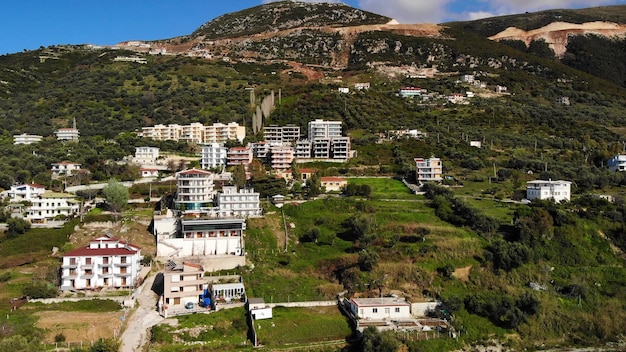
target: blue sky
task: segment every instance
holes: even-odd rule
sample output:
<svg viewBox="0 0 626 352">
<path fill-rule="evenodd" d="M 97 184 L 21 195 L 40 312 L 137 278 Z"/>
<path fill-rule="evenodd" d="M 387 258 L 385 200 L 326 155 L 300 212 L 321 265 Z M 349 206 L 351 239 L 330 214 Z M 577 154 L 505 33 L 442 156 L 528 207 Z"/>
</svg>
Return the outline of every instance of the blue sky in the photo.
<svg viewBox="0 0 626 352">
<path fill-rule="evenodd" d="M 190 33 L 202 24 L 222 14 L 237 11 L 271 1 L 267 0 L 128 0 L 62 0 L 58 1 L 42 0 L 9 0 L 3 2 L 0 24 L 0 55 L 57 44 L 88 44 L 110 45 L 127 40 L 149 40 L 169 38 Z M 343 0 L 345 4 L 395 18 L 402 23 L 439 23 L 447 21 L 473 19 L 484 17 L 556 8 L 577 8 L 616 4 L 626 4 L 626 0 Z"/>
</svg>

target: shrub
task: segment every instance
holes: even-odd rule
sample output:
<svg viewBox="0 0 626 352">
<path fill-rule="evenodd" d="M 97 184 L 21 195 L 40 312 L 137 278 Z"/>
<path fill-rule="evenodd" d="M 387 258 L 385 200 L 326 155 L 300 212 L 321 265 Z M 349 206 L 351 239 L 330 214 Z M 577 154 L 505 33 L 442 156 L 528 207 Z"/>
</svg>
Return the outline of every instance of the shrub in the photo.
<svg viewBox="0 0 626 352">
<path fill-rule="evenodd" d="M 56 343 L 65 342 L 66 340 L 66 336 L 62 333 L 57 333 L 59 334 L 55 335 L 54 340 Z"/>
<path fill-rule="evenodd" d="M 58 297 L 58 291 L 56 287 L 43 282 L 33 282 L 23 287 L 22 292 L 23 296 L 29 297 L 33 299 L 49 298 Z"/>
</svg>

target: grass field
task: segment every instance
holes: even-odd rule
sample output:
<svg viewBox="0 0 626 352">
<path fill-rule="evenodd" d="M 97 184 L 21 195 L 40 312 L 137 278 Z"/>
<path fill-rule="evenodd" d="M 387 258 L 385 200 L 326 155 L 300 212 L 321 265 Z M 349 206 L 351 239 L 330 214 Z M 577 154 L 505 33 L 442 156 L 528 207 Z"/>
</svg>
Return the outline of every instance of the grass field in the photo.
<svg viewBox="0 0 626 352">
<path fill-rule="evenodd" d="M 336 306 L 328 307 L 293 308 L 277 307 L 273 308 L 273 319 L 259 320 L 255 321 L 255 326 L 258 336 L 259 343 L 265 347 L 269 348 L 276 347 L 284 347 L 296 345 L 338 340 L 344 340 L 350 337 L 352 332 L 346 318 L 341 314 Z"/>
<path fill-rule="evenodd" d="M 425 199 L 421 196 L 417 196 L 411 193 L 411 191 L 400 181 L 389 178 L 349 178 L 347 183 L 358 185 L 368 185 L 372 188 L 371 198 L 388 199 Z"/>
</svg>

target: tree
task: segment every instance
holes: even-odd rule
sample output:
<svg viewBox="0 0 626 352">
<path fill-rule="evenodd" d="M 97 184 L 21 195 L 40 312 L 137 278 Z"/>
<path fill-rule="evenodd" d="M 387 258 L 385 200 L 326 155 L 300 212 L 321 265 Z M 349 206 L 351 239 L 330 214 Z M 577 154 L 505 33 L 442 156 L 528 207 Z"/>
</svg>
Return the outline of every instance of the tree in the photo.
<svg viewBox="0 0 626 352">
<path fill-rule="evenodd" d="M 307 193 L 306 193 L 309 198 L 315 197 L 322 193 L 321 181 L 321 177 L 316 173 L 315 173 L 311 175 L 311 176 L 307 181 L 306 188 L 307 186 Z"/>
<path fill-rule="evenodd" d="M 367 352 L 396 352 L 399 346 L 399 341 L 392 335 L 388 333 L 384 332 L 380 333 L 376 327 L 369 325 L 363 332 L 362 351 Z"/>
<path fill-rule="evenodd" d="M 125 186 L 115 179 L 109 179 L 107 186 L 104 187 L 103 192 L 107 202 L 111 208 L 115 212 L 120 212 L 127 205 L 129 197 L 129 191 Z"/>
<path fill-rule="evenodd" d="M 31 227 L 31 223 L 21 218 L 16 218 L 10 217 L 6 222 L 8 226 L 7 233 L 7 238 L 14 238 L 18 236 L 27 232 Z"/>
<path fill-rule="evenodd" d="M 234 185 L 238 187 L 238 188 L 242 188 L 245 187 L 246 183 L 246 177 L 245 168 L 243 164 L 240 164 L 235 166 L 232 176 Z"/>
</svg>

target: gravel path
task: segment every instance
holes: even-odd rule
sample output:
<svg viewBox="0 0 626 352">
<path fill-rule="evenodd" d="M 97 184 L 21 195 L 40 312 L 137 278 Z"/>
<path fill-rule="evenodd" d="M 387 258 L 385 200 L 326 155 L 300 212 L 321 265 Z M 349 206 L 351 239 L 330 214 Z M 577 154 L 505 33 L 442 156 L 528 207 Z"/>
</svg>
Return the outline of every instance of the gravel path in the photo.
<svg viewBox="0 0 626 352">
<path fill-rule="evenodd" d="M 144 281 L 141 287 L 137 298 L 137 302 L 139 306 L 129 317 L 128 323 L 126 328 L 121 336 L 121 352 L 130 352 L 141 351 L 143 347 L 147 342 L 148 329 L 164 320 L 158 313 L 156 309 L 157 295 L 151 290 L 156 275 L 152 274 Z"/>
</svg>

